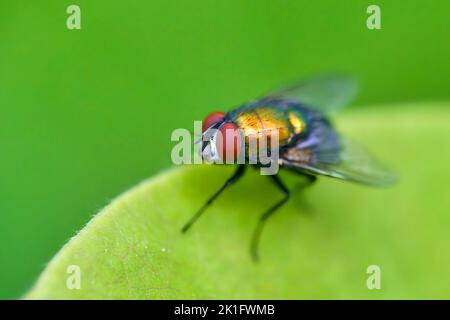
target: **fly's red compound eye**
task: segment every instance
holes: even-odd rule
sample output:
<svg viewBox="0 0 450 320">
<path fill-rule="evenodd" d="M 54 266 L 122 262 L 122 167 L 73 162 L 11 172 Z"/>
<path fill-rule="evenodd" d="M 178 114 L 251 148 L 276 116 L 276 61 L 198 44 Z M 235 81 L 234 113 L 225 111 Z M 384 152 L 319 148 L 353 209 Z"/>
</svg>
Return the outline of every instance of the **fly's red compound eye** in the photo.
<svg viewBox="0 0 450 320">
<path fill-rule="evenodd" d="M 239 131 L 237 127 L 234 123 L 228 122 L 224 122 L 219 129 L 221 134 L 216 139 L 216 147 L 218 152 L 221 159 L 225 162 L 227 161 L 227 157 L 235 161 L 239 153 L 240 147 L 240 140 Z"/>
<path fill-rule="evenodd" d="M 204 132 L 210 127 L 216 123 L 224 119 L 225 118 L 225 114 L 222 112 L 212 112 L 205 118 L 202 124 L 202 132 Z"/>
</svg>

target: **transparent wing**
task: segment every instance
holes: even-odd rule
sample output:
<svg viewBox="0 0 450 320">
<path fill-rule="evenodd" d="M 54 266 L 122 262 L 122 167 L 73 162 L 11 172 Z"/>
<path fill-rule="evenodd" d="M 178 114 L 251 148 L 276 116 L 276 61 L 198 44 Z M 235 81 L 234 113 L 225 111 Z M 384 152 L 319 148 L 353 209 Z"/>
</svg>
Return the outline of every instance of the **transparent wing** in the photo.
<svg viewBox="0 0 450 320">
<path fill-rule="evenodd" d="M 291 169 L 300 169 L 314 174 L 318 174 L 369 185 L 380 186 L 387 186 L 393 184 L 396 180 L 395 175 L 367 152 L 364 148 L 349 140 L 337 136 L 333 129 L 325 125 L 317 128 L 315 134 L 308 139 L 289 148 L 281 154 L 282 165 Z"/>
<path fill-rule="evenodd" d="M 277 89 L 266 96 L 297 101 L 304 104 L 312 109 L 324 112 L 330 112 L 335 111 L 347 105 L 353 98 L 356 94 L 358 89 L 358 85 L 356 80 L 348 76 L 339 74 L 326 74 L 295 82 L 288 86 Z"/>
</svg>

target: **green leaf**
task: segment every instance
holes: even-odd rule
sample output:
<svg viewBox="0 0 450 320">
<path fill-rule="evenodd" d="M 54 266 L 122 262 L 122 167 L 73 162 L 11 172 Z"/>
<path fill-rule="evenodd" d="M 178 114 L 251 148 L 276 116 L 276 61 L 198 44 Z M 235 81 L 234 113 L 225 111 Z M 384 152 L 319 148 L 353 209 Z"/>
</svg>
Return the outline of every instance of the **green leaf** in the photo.
<svg viewBox="0 0 450 320">
<path fill-rule="evenodd" d="M 253 263 L 249 254 L 250 237 L 260 214 L 283 196 L 272 184 L 255 170 L 250 170 L 240 182 L 225 192 L 208 210 L 186 235 L 180 233 L 181 227 L 234 170 L 229 166 L 187 166 L 168 170 L 140 184 L 120 196 L 98 214 L 74 237 L 67 243 L 49 264 L 25 299 L 126 299 L 229 298 L 233 299 L 274 298 L 300 299 L 349 298 L 450 298 L 450 262 L 448 258 L 450 214 L 450 147 L 449 104 L 424 104 L 414 106 L 381 107 L 350 111 L 335 120 L 340 130 L 365 145 L 398 173 L 400 181 L 393 188 L 377 189 L 324 178 L 307 190 L 296 192 L 290 202 L 269 220 L 262 237 L 260 263 Z M 369 290 L 366 286 L 368 265 L 378 265 L 381 270 L 381 290 Z M 66 272 L 71 265 L 79 266 L 81 289 L 68 289 L 65 282 L 72 275 Z M 292 188 L 299 178 L 283 171 L 282 176 Z"/>
</svg>

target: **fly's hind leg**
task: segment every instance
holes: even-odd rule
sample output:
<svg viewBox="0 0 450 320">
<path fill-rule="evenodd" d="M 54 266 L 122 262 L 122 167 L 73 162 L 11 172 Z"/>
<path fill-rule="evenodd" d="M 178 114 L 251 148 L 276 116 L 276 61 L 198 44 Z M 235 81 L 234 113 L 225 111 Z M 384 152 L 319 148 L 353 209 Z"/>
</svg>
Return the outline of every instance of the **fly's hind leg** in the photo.
<svg viewBox="0 0 450 320">
<path fill-rule="evenodd" d="M 295 170 L 291 170 L 291 172 L 293 172 L 304 177 L 306 179 L 305 180 L 295 186 L 292 192 L 295 196 L 297 192 L 301 193 L 301 191 L 315 183 L 317 181 L 317 177 L 311 174 L 310 174 Z M 299 204 L 304 211 L 306 211 L 307 214 L 315 210 L 314 209 L 309 203 L 308 203 L 304 197 L 299 198 L 294 196 L 294 203 L 298 202 L 295 200 L 298 200 Z"/>
<path fill-rule="evenodd" d="M 278 202 L 260 216 L 258 223 L 254 231 L 251 244 L 251 254 L 254 261 L 257 261 L 259 258 L 258 252 L 259 248 L 260 239 L 262 231 L 268 218 L 274 214 L 281 206 L 287 202 L 291 194 L 289 190 L 280 179 L 277 175 L 272 175 L 268 177 L 270 177 L 275 184 L 284 194 L 284 198 Z"/>
</svg>

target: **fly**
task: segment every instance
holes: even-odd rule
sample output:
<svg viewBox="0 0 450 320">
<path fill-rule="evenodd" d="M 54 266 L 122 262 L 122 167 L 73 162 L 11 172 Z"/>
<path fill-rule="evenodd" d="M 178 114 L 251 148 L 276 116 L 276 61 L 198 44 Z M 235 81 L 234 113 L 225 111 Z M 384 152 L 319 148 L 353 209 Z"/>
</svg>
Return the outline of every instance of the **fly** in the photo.
<svg viewBox="0 0 450 320">
<path fill-rule="evenodd" d="M 213 161 L 228 158 L 236 159 L 240 151 L 245 153 L 245 158 L 249 158 L 248 143 L 250 135 L 259 135 L 270 136 L 276 129 L 279 146 L 279 155 L 278 164 L 285 169 L 306 178 L 303 188 L 316 182 L 318 176 L 325 176 L 372 186 L 388 186 L 395 181 L 394 175 L 372 157 L 362 148 L 337 132 L 328 117 L 329 113 L 336 111 L 347 105 L 357 92 L 357 83 L 351 78 L 341 75 L 323 75 L 275 90 L 262 98 L 242 105 L 238 108 L 225 113 L 221 112 L 211 112 L 203 122 L 203 134 L 202 157 Z M 258 260 L 258 249 L 261 233 L 267 220 L 289 200 L 291 192 L 277 174 L 268 176 L 284 197 L 262 213 L 253 234 L 251 244 L 251 255 L 254 260 Z M 223 191 L 242 177 L 247 165 L 239 164 L 234 173 L 206 202 L 184 226 L 181 232 L 186 232 L 193 224 Z M 224 132 L 231 131 L 239 131 L 244 139 L 232 138 Z M 217 131 L 223 134 L 218 136 Z"/>
</svg>

